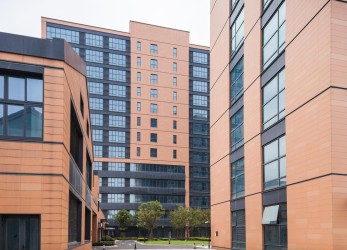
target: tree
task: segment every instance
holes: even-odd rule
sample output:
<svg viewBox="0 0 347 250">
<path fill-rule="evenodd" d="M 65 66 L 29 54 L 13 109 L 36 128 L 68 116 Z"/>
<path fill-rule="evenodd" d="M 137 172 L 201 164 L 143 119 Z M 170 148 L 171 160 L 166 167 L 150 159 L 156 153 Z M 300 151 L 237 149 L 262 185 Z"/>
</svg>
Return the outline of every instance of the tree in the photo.
<svg viewBox="0 0 347 250">
<path fill-rule="evenodd" d="M 187 240 L 189 237 L 189 228 L 192 216 L 192 211 L 189 207 L 185 207 L 180 205 L 174 210 L 170 212 L 170 221 L 173 228 L 178 229 L 185 229 L 185 239 Z"/>
<path fill-rule="evenodd" d="M 208 223 L 210 223 L 210 210 L 206 209 L 203 210 L 198 208 L 193 210 L 192 211 L 191 227 L 193 228 L 196 228 L 200 229 L 201 226 L 207 222 Z"/>
<path fill-rule="evenodd" d="M 156 201 L 149 201 L 149 202 L 141 204 L 139 208 L 137 213 L 137 217 L 138 225 L 143 228 L 145 228 L 150 231 L 149 232 L 149 238 L 153 240 L 153 230 L 156 226 L 156 221 L 162 217 L 165 213 L 165 211 L 163 207 L 160 202 Z"/>
<path fill-rule="evenodd" d="M 129 211 L 125 210 L 120 210 L 115 217 L 116 217 L 115 219 L 117 220 L 120 226 L 119 227 L 120 230 L 122 231 L 127 229 L 127 227 L 130 223 L 132 219 L 132 217 Z"/>
</svg>

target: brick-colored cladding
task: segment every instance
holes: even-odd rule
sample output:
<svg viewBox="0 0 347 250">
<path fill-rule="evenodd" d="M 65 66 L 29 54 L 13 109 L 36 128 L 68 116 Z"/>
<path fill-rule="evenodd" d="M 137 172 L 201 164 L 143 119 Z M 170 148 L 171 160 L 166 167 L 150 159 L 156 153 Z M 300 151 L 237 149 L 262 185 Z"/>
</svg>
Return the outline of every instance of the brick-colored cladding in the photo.
<svg viewBox="0 0 347 250">
<path fill-rule="evenodd" d="M 347 207 L 346 203 L 347 193 L 347 159 L 346 92 L 347 74 L 347 5 L 346 1 L 328 0 L 286 0 L 285 63 L 285 110 L 286 158 L 286 189 L 288 249 L 345 249 L 347 244 Z M 230 2 L 238 2 L 244 8 L 244 35 L 243 48 L 244 70 L 243 80 L 244 138 L 245 209 L 246 219 L 246 249 L 264 249 L 264 229 L 262 221 L 265 200 L 262 140 L 266 137 L 262 125 L 263 116 L 262 81 L 267 72 L 262 68 L 263 44 L 262 19 L 264 19 L 262 1 L 236 1 L 211 0 L 211 145 L 211 187 L 212 245 L 214 249 L 232 249 L 231 216 L 233 204 L 231 197 L 232 185 L 230 164 L 233 160 L 230 151 L 230 136 L 231 130 L 229 117 L 230 109 L 230 23 Z M 270 12 L 284 1 L 274 0 L 269 3 Z"/>
<path fill-rule="evenodd" d="M 40 249 L 68 249 L 69 190 L 71 187 L 69 183 L 70 149 L 70 102 L 74 106 L 82 132 L 83 142 L 83 158 L 86 159 L 87 152 L 92 159 L 93 155 L 91 135 L 87 135 L 89 120 L 89 112 L 85 73 L 74 68 L 63 60 L 43 58 L 30 55 L 0 52 L 0 60 L 12 64 L 38 66 L 44 68 L 43 79 L 44 93 L 43 108 L 43 137 L 41 141 L 0 141 L 0 163 L 1 167 L 0 182 L 0 215 L 15 215 L 24 214 L 40 216 Z M 95 242 L 98 238 L 98 221 L 104 217 L 97 204 L 98 186 L 97 180 L 92 187 L 93 194 L 91 202 L 92 218 L 91 233 Z M 74 249 L 91 249 L 91 241 L 85 241 L 84 236 L 85 225 L 84 217 L 85 199 L 82 200 L 81 245 Z M 84 159 L 82 184 L 82 197 L 86 197 L 86 162 Z M 80 109 L 80 95 L 84 101 L 84 116 L 82 116 Z M 66 47 L 69 53 L 74 53 L 70 47 Z M 79 64 L 83 67 L 84 63 L 80 60 Z M 77 58 L 76 54 L 71 56 Z"/>
</svg>

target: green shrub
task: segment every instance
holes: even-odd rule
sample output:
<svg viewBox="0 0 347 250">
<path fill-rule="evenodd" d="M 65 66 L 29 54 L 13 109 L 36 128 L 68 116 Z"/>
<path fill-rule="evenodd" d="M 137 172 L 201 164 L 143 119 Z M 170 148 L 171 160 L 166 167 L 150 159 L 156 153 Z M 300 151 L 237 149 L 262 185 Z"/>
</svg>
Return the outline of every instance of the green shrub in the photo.
<svg viewBox="0 0 347 250">
<path fill-rule="evenodd" d="M 190 237 L 189 240 L 193 240 L 194 242 L 194 240 L 199 241 L 207 241 L 210 239 L 206 237 Z"/>
<path fill-rule="evenodd" d="M 112 237 L 108 235 L 106 235 L 104 239 L 101 240 L 106 241 L 113 241 L 116 240 Z"/>
<path fill-rule="evenodd" d="M 114 241 L 113 240 L 111 241 L 102 241 L 96 242 L 91 245 L 96 246 L 104 246 L 102 245 L 109 246 L 113 246 L 114 245 Z"/>
<path fill-rule="evenodd" d="M 117 237 L 117 240 L 136 240 L 139 238 L 135 237 Z"/>
</svg>

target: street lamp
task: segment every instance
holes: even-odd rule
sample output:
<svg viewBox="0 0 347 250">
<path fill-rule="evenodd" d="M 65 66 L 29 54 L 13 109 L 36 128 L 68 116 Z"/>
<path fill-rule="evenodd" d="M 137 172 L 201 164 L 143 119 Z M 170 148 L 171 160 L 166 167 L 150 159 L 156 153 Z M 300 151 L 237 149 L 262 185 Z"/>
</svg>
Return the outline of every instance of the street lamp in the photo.
<svg viewBox="0 0 347 250">
<path fill-rule="evenodd" d="M 210 249 L 210 241 L 211 243 L 210 234 L 210 229 L 209 232 L 208 237 L 209 235 L 208 244 L 208 249 Z M 209 221 L 206 221 L 203 223 L 208 224 L 209 224 Z"/>
</svg>

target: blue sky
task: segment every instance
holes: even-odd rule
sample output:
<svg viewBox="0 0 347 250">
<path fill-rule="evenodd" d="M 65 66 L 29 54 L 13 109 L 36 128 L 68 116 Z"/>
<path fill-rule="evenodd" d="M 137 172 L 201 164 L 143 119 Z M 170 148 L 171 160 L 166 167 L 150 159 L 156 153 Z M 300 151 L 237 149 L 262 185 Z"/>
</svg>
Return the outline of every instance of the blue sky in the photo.
<svg viewBox="0 0 347 250">
<path fill-rule="evenodd" d="M 190 31 L 190 43 L 209 46 L 209 26 L 210 0 L 53 0 L 0 0 L 0 7 L 1 11 L 0 20 L 0 31 L 5 32 L 37 37 L 41 37 L 41 25 L 40 20 L 42 16 L 54 18 L 106 28 L 128 32 L 129 28 L 129 20 L 142 22 Z"/>
</svg>

